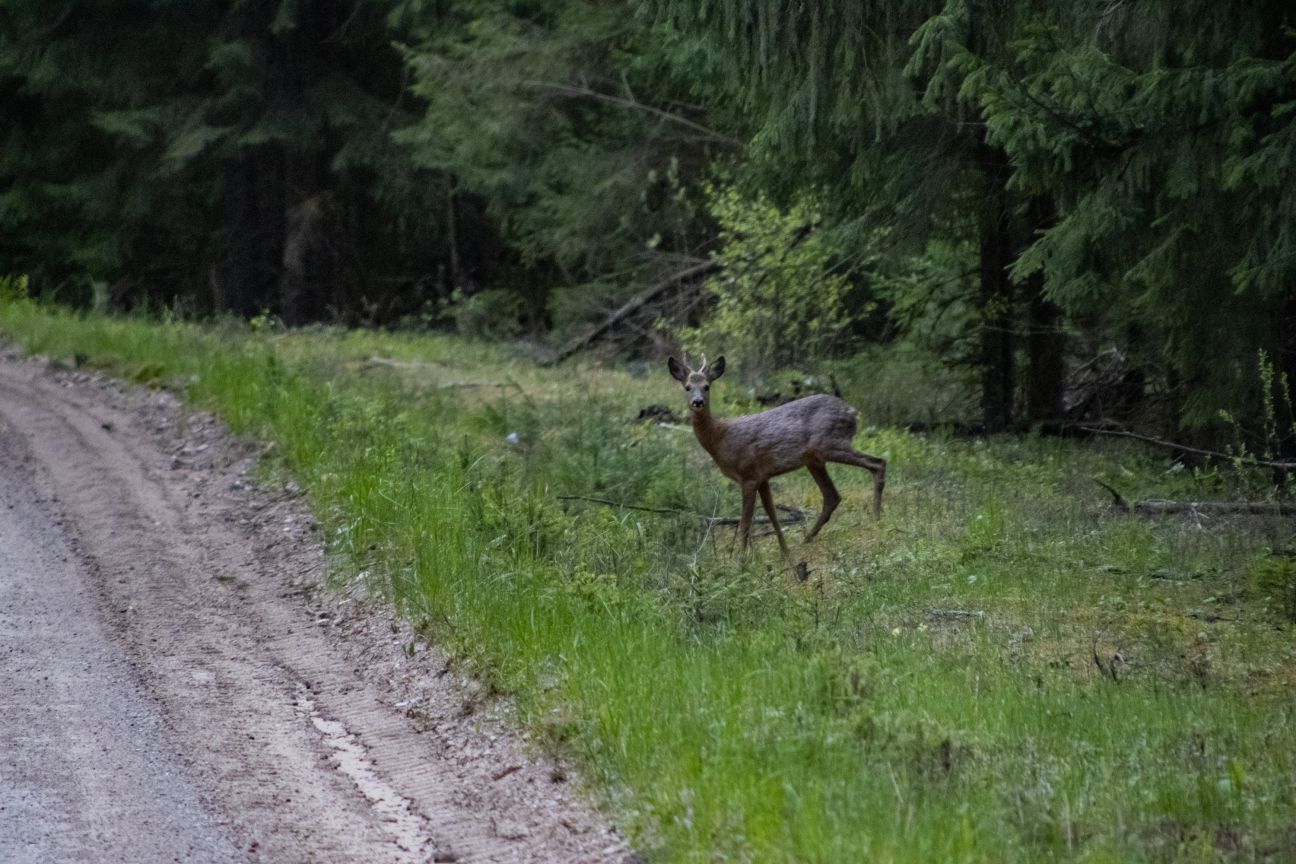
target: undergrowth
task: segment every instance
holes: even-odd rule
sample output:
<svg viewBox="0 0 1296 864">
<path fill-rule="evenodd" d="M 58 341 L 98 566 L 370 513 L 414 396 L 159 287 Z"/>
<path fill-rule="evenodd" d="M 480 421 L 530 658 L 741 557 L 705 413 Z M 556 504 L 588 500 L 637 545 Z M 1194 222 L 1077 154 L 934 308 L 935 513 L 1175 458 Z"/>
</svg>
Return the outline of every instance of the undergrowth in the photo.
<svg viewBox="0 0 1296 864">
<path fill-rule="evenodd" d="M 11 300 L 0 304 L 0 333 L 35 353 L 182 390 L 244 435 L 274 442 L 273 460 L 298 480 L 328 530 L 338 580 L 364 569 L 405 615 L 517 701 L 520 719 L 539 740 L 580 762 L 591 785 L 652 861 L 1147 861 L 1290 860 L 1296 841 L 1296 746 L 1290 521 L 1265 518 L 1151 520 L 1109 513 L 1097 477 L 1132 497 L 1207 497 L 1235 491 L 1236 477 L 1175 469 L 1162 455 L 1120 442 L 1079 443 L 1042 438 L 961 440 L 869 427 L 856 445 L 890 460 L 885 516 L 877 523 L 868 514 L 868 474 L 835 468 L 846 502 L 815 544 L 794 549 L 811 574 L 799 584 L 766 539 L 746 561 L 734 549 L 732 531 L 705 518 L 735 515 L 737 499 L 686 430 L 631 422 L 643 405 L 679 398 L 664 370 L 617 371 L 578 365 L 544 370 L 497 347 L 439 338 L 318 330 L 294 332 L 84 317 Z M 808 476 L 776 480 L 778 501 L 813 510 L 819 501 Z M 730 414 L 753 407 L 720 383 L 716 410 Z"/>
</svg>

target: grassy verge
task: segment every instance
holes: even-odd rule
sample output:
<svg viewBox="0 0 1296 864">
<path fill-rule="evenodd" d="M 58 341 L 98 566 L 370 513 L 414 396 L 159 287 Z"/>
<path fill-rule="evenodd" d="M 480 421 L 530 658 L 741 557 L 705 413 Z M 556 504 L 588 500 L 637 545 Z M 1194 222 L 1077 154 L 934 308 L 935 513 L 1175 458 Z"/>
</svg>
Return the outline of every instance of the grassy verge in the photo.
<svg viewBox="0 0 1296 864">
<path fill-rule="evenodd" d="M 1296 843 L 1296 629 L 1291 620 L 1296 563 L 1278 553 L 1294 542 L 1290 519 L 1148 520 L 1108 514 L 1094 476 L 1135 497 L 1209 497 L 1237 492 L 1237 477 L 1174 470 L 1159 455 L 1118 443 L 1078 444 L 1045 439 L 958 441 L 868 428 L 857 444 L 890 459 L 886 515 L 879 524 L 867 516 L 868 474 L 836 469 L 846 502 L 818 541 L 804 550 L 813 578 L 802 586 L 783 570 L 769 540 L 745 563 L 730 551 L 731 536 L 693 516 L 616 508 L 558 496 L 581 495 L 691 513 L 733 515 L 738 500 L 686 432 L 628 423 L 642 405 L 680 397 L 662 370 L 540 369 L 499 349 L 439 338 L 314 331 L 287 334 L 86 317 L 14 302 L 0 305 L 0 334 L 38 352 L 145 381 L 176 382 L 193 401 L 218 411 L 239 433 L 275 442 L 278 462 L 298 479 L 320 514 L 341 572 L 368 569 L 405 613 L 518 701 L 523 723 L 575 758 L 654 861 L 1158 861 L 1289 860 Z M 779 501 L 809 507 L 819 503 L 809 477 L 788 477 L 775 488 Z M 750 409 L 724 380 L 715 389 L 721 413 Z M 867 383 L 850 400 L 869 416 Z"/>
</svg>

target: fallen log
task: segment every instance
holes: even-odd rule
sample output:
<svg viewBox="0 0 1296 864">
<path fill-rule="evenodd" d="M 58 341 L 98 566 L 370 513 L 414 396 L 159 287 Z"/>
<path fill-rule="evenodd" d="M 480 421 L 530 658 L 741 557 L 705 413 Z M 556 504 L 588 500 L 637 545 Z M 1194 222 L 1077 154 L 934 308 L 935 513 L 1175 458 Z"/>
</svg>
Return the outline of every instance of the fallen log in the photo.
<svg viewBox="0 0 1296 864">
<path fill-rule="evenodd" d="M 1162 499 L 1150 499 L 1129 503 L 1122 495 L 1109 485 L 1095 478 L 1096 483 L 1110 493 L 1114 498 L 1109 508 L 1115 512 L 1145 515 L 1169 515 L 1181 513 L 1243 515 L 1268 515 L 1289 516 L 1296 515 L 1296 502 L 1203 501 L 1181 501 Z"/>
<path fill-rule="evenodd" d="M 1145 515 L 1162 515 L 1180 513 L 1197 513 L 1296 516 L 1296 503 L 1278 502 L 1183 501 L 1157 499 L 1150 499 L 1136 502 L 1132 506 L 1133 512 Z"/>
</svg>

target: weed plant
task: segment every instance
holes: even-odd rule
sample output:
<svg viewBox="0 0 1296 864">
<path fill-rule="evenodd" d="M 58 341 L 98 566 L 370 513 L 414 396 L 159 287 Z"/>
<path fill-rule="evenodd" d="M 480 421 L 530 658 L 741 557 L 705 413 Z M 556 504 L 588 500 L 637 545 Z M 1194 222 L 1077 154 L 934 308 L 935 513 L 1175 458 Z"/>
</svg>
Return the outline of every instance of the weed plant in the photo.
<svg viewBox="0 0 1296 864">
<path fill-rule="evenodd" d="M 815 544 L 793 549 L 811 576 L 798 583 L 767 538 L 743 560 L 728 529 L 705 518 L 736 513 L 738 498 L 685 429 L 631 422 L 641 406 L 680 397 L 664 371 L 625 372 L 580 365 L 543 370 L 499 347 L 435 337 L 162 323 L 78 316 L 13 300 L 0 304 L 0 333 L 30 350 L 182 389 L 194 403 L 217 410 L 239 434 L 274 442 L 274 466 L 296 477 L 328 530 L 338 580 L 362 571 L 405 615 L 518 703 L 520 720 L 540 742 L 581 762 L 588 783 L 653 861 L 925 862 L 948 861 L 1290 861 L 1296 854 L 1296 635 L 1292 620 L 1292 523 L 1279 518 L 1141 518 L 1111 513 L 1096 477 L 1131 497 L 1207 497 L 1235 492 L 1235 476 L 1185 470 L 1127 442 L 1074 442 L 1040 437 L 962 440 L 870 427 L 856 444 L 890 460 L 885 515 L 878 523 L 868 514 L 869 475 L 841 466 L 833 470 L 846 502 Z M 807 509 L 819 504 L 808 476 L 776 480 L 776 500 Z M 752 409 L 722 383 L 715 392 L 718 414 Z"/>
</svg>

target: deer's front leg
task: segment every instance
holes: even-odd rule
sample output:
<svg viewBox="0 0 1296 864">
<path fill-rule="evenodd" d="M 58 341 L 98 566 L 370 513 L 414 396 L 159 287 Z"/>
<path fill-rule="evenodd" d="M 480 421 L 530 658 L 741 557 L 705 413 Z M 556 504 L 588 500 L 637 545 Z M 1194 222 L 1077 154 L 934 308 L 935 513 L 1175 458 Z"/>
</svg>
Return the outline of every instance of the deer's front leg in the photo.
<svg viewBox="0 0 1296 864">
<path fill-rule="evenodd" d="M 742 496 L 742 506 L 739 530 L 743 551 L 747 550 L 750 544 L 750 535 L 754 512 L 754 508 L 757 491 L 756 485 L 744 483 L 741 488 Z"/>
<path fill-rule="evenodd" d="M 763 506 L 777 537 L 781 549 L 785 556 L 789 553 L 778 519 L 769 482 L 765 481 L 758 486 L 758 490 Z"/>
</svg>

